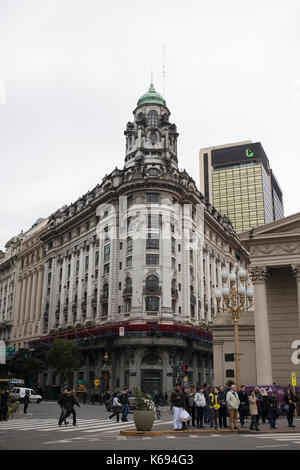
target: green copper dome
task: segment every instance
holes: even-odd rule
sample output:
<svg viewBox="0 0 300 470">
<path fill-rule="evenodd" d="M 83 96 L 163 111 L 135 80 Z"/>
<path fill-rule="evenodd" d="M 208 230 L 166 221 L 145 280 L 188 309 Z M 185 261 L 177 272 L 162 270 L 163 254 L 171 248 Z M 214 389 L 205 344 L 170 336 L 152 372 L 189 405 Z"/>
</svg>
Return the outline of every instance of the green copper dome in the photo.
<svg viewBox="0 0 300 470">
<path fill-rule="evenodd" d="M 138 100 L 137 105 L 138 106 L 145 104 L 158 104 L 166 106 L 166 102 L 162 96 L 157 92 L 156 92 L 154 88 L 153 83 L 151 83 L 148 92 L 146 93 Z"/>
</svg>

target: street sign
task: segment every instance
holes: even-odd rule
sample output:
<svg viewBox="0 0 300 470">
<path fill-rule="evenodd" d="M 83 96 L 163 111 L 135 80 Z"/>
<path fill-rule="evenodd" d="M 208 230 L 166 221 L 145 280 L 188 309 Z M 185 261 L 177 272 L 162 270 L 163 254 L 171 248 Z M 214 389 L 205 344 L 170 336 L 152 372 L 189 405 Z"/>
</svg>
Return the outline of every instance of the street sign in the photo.
<svg viewBox="0 0 300 470">
<path fill-rule="evenodd" d="M 296 375 L 295 373 L 291 373 L 292 386 L 296 387 Z"/>
<path fill-rule="evenodd" d="M 94 381 L 94 385 L 97 386 L 101 385 L 100 384 L 100 380 L 99 379 L 95 379 Z"/>
<path fill-rule="evenodd" d="M 0 364 L 6 364 L 6 348 L 5 343 L 2 339 L 0 342 Z"/>
<path fill-rule="evenodd" d="M 124 327 L 119 327 L 119 336 L 124 336 Z"/>
</svg>

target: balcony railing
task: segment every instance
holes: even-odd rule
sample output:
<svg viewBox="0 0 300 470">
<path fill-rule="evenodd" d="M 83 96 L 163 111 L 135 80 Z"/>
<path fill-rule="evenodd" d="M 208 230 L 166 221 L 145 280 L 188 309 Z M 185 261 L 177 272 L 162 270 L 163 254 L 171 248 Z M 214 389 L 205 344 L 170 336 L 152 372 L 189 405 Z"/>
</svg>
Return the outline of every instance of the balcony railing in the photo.
<svg viewBox="0 0 300 470">
<path fill-rule="evenodd" d="M 161 287 L 159 286 L 144 286 L 143 289 L 143 295 L 160 295 L 161 293 Z"/>
</svg>

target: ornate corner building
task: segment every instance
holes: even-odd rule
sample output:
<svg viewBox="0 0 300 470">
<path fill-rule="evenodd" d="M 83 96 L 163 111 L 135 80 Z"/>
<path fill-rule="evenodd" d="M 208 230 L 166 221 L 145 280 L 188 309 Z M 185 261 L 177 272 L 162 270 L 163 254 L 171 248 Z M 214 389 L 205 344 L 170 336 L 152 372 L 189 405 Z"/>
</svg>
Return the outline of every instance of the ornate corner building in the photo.
<svg viewBox="0 0 300 470">
<path fill-rule="evenodd" d="M 104 377 L 106 388 L 136 387 L 149 392 L 156 389 L 170 394 L 182 364 L 188 364 L 187 377 L 189 383 L 199 384 L 213 379 L 211 322 L 216 313 L 216 305 L 213 293 L 214 288 L 221 284 L 221 269 L 241 265 L 247 268 L 249 261 L 247 254 L 227 217 L 222 217 L 198 190 L 192 177 L 178 168 L 177 149 L 177 126 L 170 122 L 170 112 L 163 97 L 157 93 L 151 83 L 149 90 L 139 100 L 133 114 L 133 121 L 127 123 L 125 133 L 126 145 L 124 169 L 116 169 L 103 178 L 102 182 L 75 202 L 58 210 L 47 219 L 46 229 L 39 233 L 39 242 L 43 248 L 43 281 L 41 307 L 37 313 L 37 300 L 33 311 L 29 299 L 26 308 L 22 299 L 16 311 L 18 329 L 15 334 L 24 333 L 24 321 L 29 319 L 35 334 L 28 343 L 39 354 L 44 354 L 56 338 L 65 338 L 77 342 L 84 355 L 82 367 L 74 375 L 74 384 L 79 380 L 86 380 L 89 387 L 93 387 L 94 379 Z M 46 371 L 42 378 L 42 386 L 58 384 L 60 379 L 54 371 Z M 40 292 L 38 275 L 35 292 Z M 18 337 L 12 339 L 16 345 Z"/>
</svg>

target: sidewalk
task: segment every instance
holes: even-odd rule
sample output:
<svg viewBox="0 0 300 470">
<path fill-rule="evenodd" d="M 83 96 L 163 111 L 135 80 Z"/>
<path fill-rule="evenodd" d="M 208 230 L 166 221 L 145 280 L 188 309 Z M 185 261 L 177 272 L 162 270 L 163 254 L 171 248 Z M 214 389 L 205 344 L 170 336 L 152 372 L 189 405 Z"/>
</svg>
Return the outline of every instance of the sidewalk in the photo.
<svg viewBox="0 0 300 470">
<path fill-rule="evenodd" d="M 196 427 L 191 427 L 191 429 L 183 431 L 177 431 L 173 430 L 173 426 L 162 422 L 160 426 L 156 420 L 155 424 L 161 429 L 157 430 L 147 431 L 127 430 L 125 429 L 120 431 L 120 435 L 129 436 L 141 436 L 139 435 L 148 436 L 171 435 L 198 434 L 236 434 L 234 433 L 243 434 L 263 434 L 268 433 L 273 434 L 296 433 L 300 433 L 300 423 L 299 418 L 294 418 L 294 422 L 295 428 L 288 427 L 287 418 L 284 416 L 277 419 L 276 426 L 277 429 L 270 429 L 268 421 L 264 424 L 260 422 L 259 427 L 259 431 L 250 430 L 250 418 L 243 428 L 238 425 L 239 430 L 219 429 L 216 430 L 210 427 L 207 423 L 205 429 L 200 429 Z"/>
</svg>

